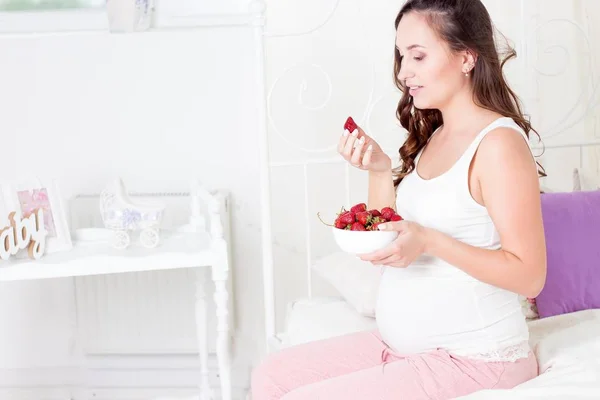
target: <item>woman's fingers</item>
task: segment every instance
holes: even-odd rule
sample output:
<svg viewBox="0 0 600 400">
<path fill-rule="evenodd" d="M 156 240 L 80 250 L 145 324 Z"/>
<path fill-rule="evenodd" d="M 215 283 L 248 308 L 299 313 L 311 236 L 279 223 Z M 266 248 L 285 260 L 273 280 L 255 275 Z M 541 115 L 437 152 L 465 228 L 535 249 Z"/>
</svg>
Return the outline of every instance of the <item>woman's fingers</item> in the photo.
<svg viewBox="0 0 600 400">
<path fill-rule="evenodd" d="M 384 259 L 376 261 L 372 261 L 371 263 L 375 266 L 377 266 L 381 265 L 395 267 L 400 268 L 404 268 L 408 267 L 409 264 L 406 258 L 402 256 L 398 255 L 394 255 Z"/>
<path fill-rule="evenodd" d="M 352 165 L 357 167 L 361 165 L 362 163 L 363 148 L 365 143 L 365 139 L 363 135 L 357 142 L 357 144 L 351 156 L 350 161 Z"/>
<path fill-rule="evenodd" d="M 385 265 L 387 266 L 399 268 L 406 268 L 410 265 L 403 261 L 401 262 L 395 262 Z"/>
<path fill-rule="evenodd" d="M 347 139 L 343 152 L 343 156 L 347 159 L 345 160 L 350 160 L 355 143 L 357 141 L 358 133 L 359 133 L 357 129 L 351 133 Z"/>
<path fill-rule="evenodd" d="M 338 153 L 342 154 L 344 150 L 347 140 L 350 135 L 349 131 L 348 130 L 344 130 L 343 134 L 340 137 L 338 144 Z"/>
<path fill-rule="evenodd" d="M 367 166 L 370 163 L 373 151 L 373 146 L 367 138 L 366 134 L 358 127 L 352 134 L 345 129 L 339 140 L 337 149 L 339 154 L 340 154 L 349 162 L 354 166 L 360 168 Z"/>
<path fill-rule="evenodd" d="M 367 147 L 366 151 L 364 153 L 362 160 L 362 166 L 367 167 L 369 164 L 371 160 L 371 157 L 373 152 L 373 148 L 372 144 L 369 144 Z"/>
</svg>

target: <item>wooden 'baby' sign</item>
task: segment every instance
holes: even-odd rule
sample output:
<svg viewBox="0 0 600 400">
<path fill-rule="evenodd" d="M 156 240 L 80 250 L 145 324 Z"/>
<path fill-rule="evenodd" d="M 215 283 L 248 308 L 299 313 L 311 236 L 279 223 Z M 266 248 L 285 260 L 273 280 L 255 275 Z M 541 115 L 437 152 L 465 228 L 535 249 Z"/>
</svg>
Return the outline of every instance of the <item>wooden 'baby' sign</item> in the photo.
<svg viewBox="0 0 600 400">
<path fill-rule="evenodd" d="M 45 240 L 48 233 L 44 226 L 43 209 L 35 209 L 27 218 L 23 218 L 15 212 L 11 212 L 8 217 L 11 225 L 0 230 L 0 259 L 7 260 L 10 256 L 14 256 L 20 250 L 27 248 L 29 257 L 33 259 L 39 259 L 43 254 L 45 250 Z"/>
</svg>

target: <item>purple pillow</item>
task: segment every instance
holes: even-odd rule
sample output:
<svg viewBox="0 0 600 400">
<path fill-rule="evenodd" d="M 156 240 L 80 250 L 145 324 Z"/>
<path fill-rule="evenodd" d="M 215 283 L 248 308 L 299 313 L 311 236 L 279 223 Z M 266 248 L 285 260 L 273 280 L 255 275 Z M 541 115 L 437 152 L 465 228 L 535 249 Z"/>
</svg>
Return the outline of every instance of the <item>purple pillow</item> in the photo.
<svg viewBox="0 0 600 400">
<path fill-rule="evenodd" d="M 538 311 L 541 318 L 593 308 L 600 308 L 600 191 L 588 191 L 586 192 L 554 193 L 542 193 L 541 203 L 547 250 L 547 278 L 544 288 L 536 299 Z"/>
</svg>

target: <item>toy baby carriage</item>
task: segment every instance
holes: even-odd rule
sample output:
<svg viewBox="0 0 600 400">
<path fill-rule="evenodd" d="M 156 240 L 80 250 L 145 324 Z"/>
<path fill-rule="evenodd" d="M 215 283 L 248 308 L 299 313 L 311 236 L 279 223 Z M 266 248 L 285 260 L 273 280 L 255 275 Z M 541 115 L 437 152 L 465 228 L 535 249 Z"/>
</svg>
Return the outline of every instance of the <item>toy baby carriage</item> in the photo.
<svg viewBox="0 0 600 400">
<path fill-rule="evenodd" d="M 112 246 L 118 249 L 124 249 L 128 247 L 131 241 L 129 232 L 136 231 L 140 231 L 139 241 L 145 248 L 153 248 L 159 243 L 159 234 L 160 226 L 165 208 L 164 204 L 157 202 L 134 202 L 128 195 L 121 179 L 117 179 L 102 190 L 100 201 L 100 208 L 101 214 L 105 227 L 113 231 Z"/>
</svg>

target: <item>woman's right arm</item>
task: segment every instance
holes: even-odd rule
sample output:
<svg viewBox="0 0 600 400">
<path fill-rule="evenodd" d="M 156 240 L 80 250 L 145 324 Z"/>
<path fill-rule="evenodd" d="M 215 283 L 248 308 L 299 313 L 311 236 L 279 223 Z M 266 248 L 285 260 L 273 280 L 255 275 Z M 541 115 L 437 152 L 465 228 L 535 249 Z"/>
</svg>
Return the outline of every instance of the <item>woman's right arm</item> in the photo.
<svg viewBox="0 0 600 400">
<path fill-rule="evenodd" d="M 390 207 L 395 209 L 395 196 L 396 198 L 395 188 L 393 182 L 392 170 L 377 172 L 379 171 L 369 171 L 368 209 L 375 209 L 380 210 L 385 207 Z"/>
<path fill-rule="evenodd" d="M 346 160 L 355 167 L 369 172 L 368 209 L 381 209 L 385 207 L 391 207 L 395 209 L 395 189 L 393 183 L 391 160 L 383 151 L 377 142 L 370 137 L 358 126 L 355 131 L 351 133 L 347 131 L 341 136 L 338 146 L 338 151 L 343 157 Z"/>
</svg>

